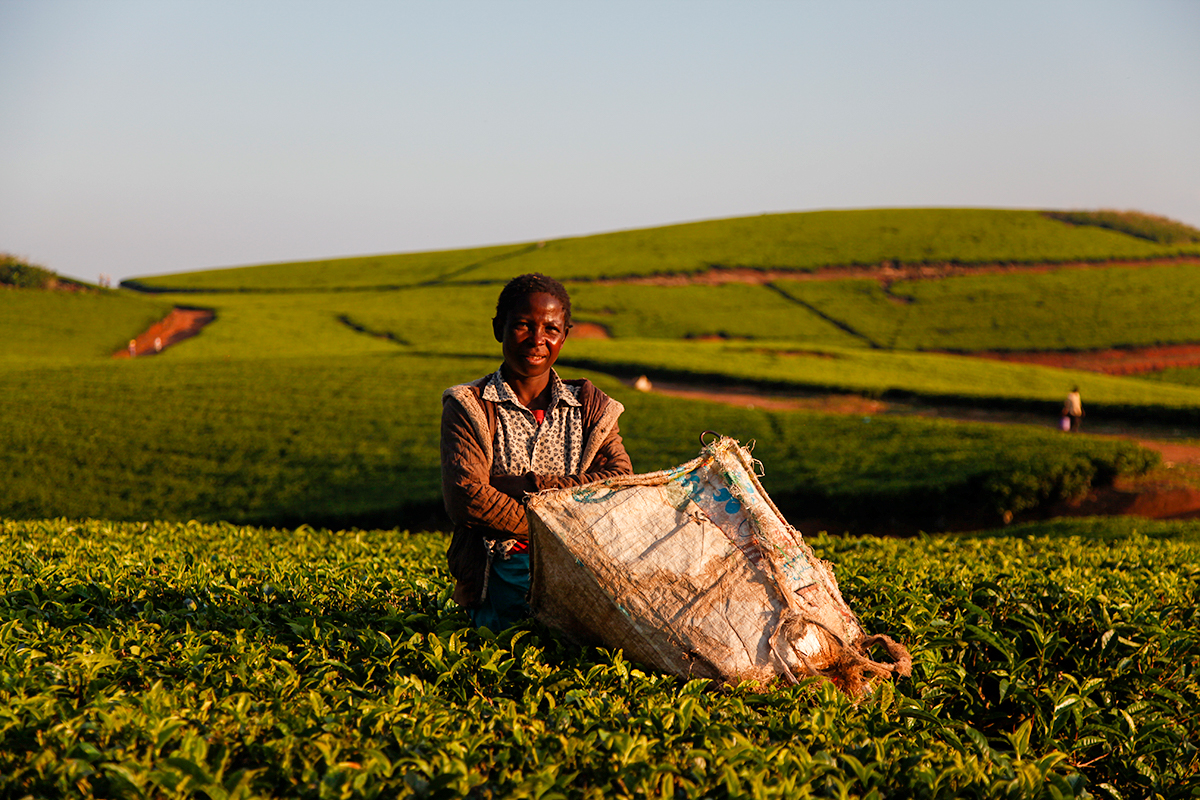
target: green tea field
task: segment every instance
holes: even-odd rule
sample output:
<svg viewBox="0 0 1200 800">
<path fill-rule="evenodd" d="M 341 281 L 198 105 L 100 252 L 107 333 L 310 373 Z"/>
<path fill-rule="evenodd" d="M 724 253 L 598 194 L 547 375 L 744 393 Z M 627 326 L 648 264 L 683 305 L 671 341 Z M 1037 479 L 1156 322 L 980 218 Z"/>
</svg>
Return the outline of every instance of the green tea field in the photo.
<svg viewBox="0 0 1200 800">
<path fill-rule="evenodd" d="M 1072 223 L 1037 212 L 984 209 L 874 209 L 763 215 L 486 248 L 236 268 L 138 279 L 136 287 L 165 290 L 281 290 L 408 287 L 433 282 L 495 282 L 523 272 L 538 271 L 566 280 L 692 273 L 715 267 L 810 271 L 832 265 L 878 265 L 884 263 L 1045 263 L 1200 256 L 1200 238 L 1186 225 L 1182 236 L 1172 227 L 1114 226 L 1111 220 L 1083 215 Z"/>
<path fill-rule="evenodd" d="M 51 273 L 15 266 L 0 289 L 0 797 L 476 797 L 1183 798 L 1200 796 L 1200 623 L 1200 357 L 1200 232 L 1150 215 L 959 209 L 881 209 L 766 215 L 493 247 L 254 266 L 137 278 L 116 291 L 56 286 Z M 474 629 L 450 596 L 437 438 L 443 388 L 493 372 L 502 358 L 490 322 L 502 283 L 529 270 L 565 280 L 578 324 L 559 357 L 560 375 L 588 378 L 626 406 L 620 429 L 637 472 L 660 470 L 693 458 L 707 429 L 753 444 L 767 491 L 834 571 L 865 629 L 903 640 L 915 657 L 912 678 L 881 682 L 858 703 L 812 678 L 795 687 L 713 686 L 662 676 L 611 651 L 577 647 L 531 622 L 500 633 Z M 1053 358 L 1171 345 L 1181 353 L 1174 368 L 1117 375 L 1055 365 Z M 128 358 L 127 344 L 178 306 L 213 312 L 197 335 Z M 1079 516 L 1119 493 L 1133 509 L 1146 491 L 1175 503 L 1138 516 Z M 1057 430 L 1064 397 L 1078 385 L 1087 415 L 1080 435 Z M 1050 357 L 1039 365 L 995 358 L 1033 353 Z M 720 390 L 737 390 L 750 400 L 724 402 Z"/>
<path fill-rule="evenodd" d="M 650 797 L 1186 798 L 1200 788 L 1200 619 L 1200 524 L 1085 519 L 962 536 L 942 535 L 908 539 L 810 537 L 820 556 L 834 562 L 843 591 L 867 629 L 903 638 L 915 657 L 912 678 L 881 683 L 860 703 L 809 679 L 796 688 L 710 687 L 650 673 L 615 652 L 577 648 L 530 624 L 497 634 L 472 628 L 450 599 L 439 534 L 262 530 L 224 525 L 82 521 L 0 522 L 6 547 L 0 554 L 0 795 L 8 797 Z"/>
<path fill-rule="evenodd" d="M 770 489 L 790 511 L 867 530 L 880 519 L 904 518 L 910 528 L 936 527 L 961 514 L 993 523 L 1155 468 L 1155 455 L 1128 444 L 1078 437 L 1067 440 L 1026 426 L 953 425 L 887 415 L 870 423 L 800 411 L 745 410 L 637 393 L 618 382 L 639 376 L 701 385 L 745 385 L 775 392 L 825 393 L 1042 415 L 1048 428 L 1067 389 L 1080 384 L 1093 419 L 1197 427 L 1200 389 L 1183 381 L 1120 377 L 970 357 L 973 349 L 1086 348 L 1199 340 L 1194 304 L 1200 265 L 1182 262 L 954 275 L 935 280 L 826 279 L 664 284 L 593 280 L 640 261 L 628 253 L 675 258 L 640 273 L 752 265 L 790 268 L 796 276 L 835 264 L 875 264 L 881 240 L 894 244 L 888 263 L 924 262 L 923 246 L 960 264 L 1046 258 L 1074 261 L 1187 254 L 1196 243 L 1065 222 L 1035 213 L 945 209 L 816 213 L 722 221 L 527 245 L 208 271 L 129 282 L 157 292 L 62 293 L 17 289 L 1 293 L 0 370 L 10 391 L 0 398 L 3 492 L 0 514 L 21 518 L 57 516 L 218 521 L 278 525 L 442 528 L 435 433 L 441 389 L 495 369 L 498 352 L 489 325 L 499 280 L 521 269 L 564 269 L 578 319 L 606 338 L 572 338 L 560 361 L 562 370 L 590 376 L 629 407 L 622 426 L 638 470 L 659 469 L 694 456 L 698 432 L 711 429 L 756 442 Z M 175 304 L 212 309 L 216 320 L 155 358 L 123 363 L 106 358 Z M 1160 309 L 1154 326 L 1138 324 L 1148 306 Z"/>
</svg>

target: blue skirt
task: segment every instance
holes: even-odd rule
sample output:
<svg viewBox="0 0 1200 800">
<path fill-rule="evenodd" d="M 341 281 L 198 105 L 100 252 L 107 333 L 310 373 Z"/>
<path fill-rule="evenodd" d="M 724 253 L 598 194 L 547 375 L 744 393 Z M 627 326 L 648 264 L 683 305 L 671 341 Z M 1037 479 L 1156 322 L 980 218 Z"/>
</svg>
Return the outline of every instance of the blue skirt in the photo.
<svg viewBox="0 0 1200 800">
<path fill-rule="evenodd" d="M 528 598 L 531 582 L 529 553 L 510 554 L 508 559 L 496 558 L 492 563 L 487 585 L 487 595 L 478 607 L 467 611 L 476 627 L 486 627 L 495 632 L 503 630 L 529 617 L 530 613 Z"/>
</svg>

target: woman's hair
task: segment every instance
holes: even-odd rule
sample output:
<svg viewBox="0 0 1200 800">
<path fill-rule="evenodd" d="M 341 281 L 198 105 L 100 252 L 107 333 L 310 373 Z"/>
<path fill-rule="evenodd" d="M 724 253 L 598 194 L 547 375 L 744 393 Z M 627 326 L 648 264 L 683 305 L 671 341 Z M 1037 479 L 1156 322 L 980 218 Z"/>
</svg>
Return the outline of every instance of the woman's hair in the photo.
<svg viewBox="0 0 1200 800">
<path fill-rule="evenodd" d="M 495 330 L 502 330 L 507 321 L 509 313 L 524 300 L 533 294 L 542 293 L 550 294 L 558 300 L 564 311 L 564 321 L 568 331 L 571 326 L 571 304 L 568 292 L 559 281 L 539 273 L 528 273 L 516 277 L 509 281 L 500 293 L 496 308 L 496 315 L 492 322 Z"/>
</svg>

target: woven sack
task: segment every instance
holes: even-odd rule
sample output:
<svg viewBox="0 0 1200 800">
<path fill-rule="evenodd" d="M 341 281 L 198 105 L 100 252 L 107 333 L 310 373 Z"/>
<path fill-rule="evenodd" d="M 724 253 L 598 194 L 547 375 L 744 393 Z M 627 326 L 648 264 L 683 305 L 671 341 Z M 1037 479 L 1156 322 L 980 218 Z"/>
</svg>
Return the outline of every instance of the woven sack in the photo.
<svg viewBox="0 0 1200 800">
<path fill-rule="evenodd" d="M 732 439 L 722 436 L 703 448 L 698 458 L 669 470 L 617 478 L 531 495 L 527 504 L 531 533 L 532 609 L 537 619 L 579 642 L 623 649 L 627 657 L 671 674 L 728 682 L 755 681 L 764 684 L 779 678 L 795 683 L 799 676 L 824 675 L 852 694 L 862 693 L 873 675 L 908 675 L 912 661 L 904 647 L 883 636 L 867 637 L 839 591 L 831 565 L 815 557 L 799 533 L 786 522 L 757 479 L 751 452 Z M 867 651 L 878 644 L 886 648 L 891 662 L 875 662 Z"/>
</svg>

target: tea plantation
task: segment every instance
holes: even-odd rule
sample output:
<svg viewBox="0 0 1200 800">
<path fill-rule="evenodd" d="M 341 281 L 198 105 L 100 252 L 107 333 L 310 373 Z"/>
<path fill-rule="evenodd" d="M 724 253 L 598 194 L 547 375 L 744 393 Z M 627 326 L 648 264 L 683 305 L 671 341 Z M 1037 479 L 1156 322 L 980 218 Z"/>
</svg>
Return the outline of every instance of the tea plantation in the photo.
<svg viewBox="0 0 1200 800">
<path fill-rule="evenodd" d="M 1080 384 L 1090 418 L 1158 420 L 1199 431 L 1200 383 L 1193 369 L 1125 379 L 969 358 L 978 349 L 1073 349 L 1198 340 L 1199 243 L 1189 228 L 1144 215 L 945 209 L 881 210 L 762 216 L 477 249 L 246 267 L 142 279 L 132 284 L 155 292 L 0 290 L 0 797 L 820 797 L 893 798 L 1022 797 L 1200 797 L 1200 523 L 1088 518 L 1024 523 L 974 534 L 923 533 L 907 540 L 860 535 L 895 517 L 931 533 L 964 516 L 996 529 L 1003 518 L 1032 519 L 1051 502 L 1157 467 L 1158 455 L 1129 441 L 1052 431 L 1066 390 Z M 569 339 L 559 364 L 565 377 L 587 376 L 627 406 L 621 430 L 637 470 L 659 470 L 695 456 L 705 428 L 755 443 L 767 489 L 791 519 L 843 519 L 851 536 L 804 530 L 868 630 L 901 639 L 914 654 L 914 674 L 854 702 L 827 685 L 714 687 L 657 675 L 613 652 L 575 647 L 531 623 L 502 633 L 473 629 L 449 596 L 437 445 L 441 389 L 495 370 L 501 356 L 489 323 L 501 282 L 533 269 L 569 280 L 577 320 L 603 325 L 612 339 Z M 1037 412 L 1045 424 L 997 426 L 884 414 L 854 416 L 744 408 L 635 392 L 621 381 L 643 373 L 663 379 Z M 774 280 L 764 284 L 644 285 L 596 281 L 602 277 L 684 275 L 719 268 L 790 270 L 792 279 L 834 265 L 1106 262 L 1172 257 L 1174 262 L 967 276 L 928 282 Z M 217 317 L 202 333 L 150 358 L 107 358 L 176 304 L 213 308 Z"/>
<path fill-rule="evenodd" d="M 546 269 L 570 276 L 577 319 L 605 325 L 614 338 L 569 340 L 560 362 L 565 375 L 588 375 L 630 408 L 621 425 L 638 470 L 660 469 L 694 456 L 698 432 L 710 429 L 757 443 L 770 491 L 788 510 L 817 516 L 856 510 L 852 522 L 899 515 L 927 528 L 966 507 L 998 520 L 1153 467 L 1155 456 L 1130 444 L 1049 434 L 1067 390 L 1080 384 L 1090 416 L 1195 426 L 1200 415 L 1200 389 L 1183 381 L 1119 378 L 921 351 L 1034 344 L 1078 348 L 1131 342 L 1200 340 L 1192 308 L 1200 267 L 1192 262 L 1042 273 L 1019 272 L 887 285 L 860 280 L 662 286 L 595 282 L 617 264 L 646 273 L 750 265 L 804 271 L 831 264 L 878 264 L 884 245 L 893 263 L 946 257 L 959 263 L 1188 255 L 1200 245 L 1151 217 L 1074 216 L 1067 222 L 1032 211 L 913 209 L 778 215 L 717 221 L 524 245 L 219 270 L 141 280 L 178 293 L 50 293 L 25 289 L 0 291 L 0 480 L 0 515 L 22 519 L 58 516 L 374 527 L 441 527 L 436 430 L 441 389 L 494 370 L 500 354 L 489 325 L 499 281 L 523 269 Z M 731 408 L 636 394 L 613 379 L 640 375 L 693 382 L 746 384 L 774 391 L 827 392 L 1038 413 L 1046 427 L 984 427 L 889 417 L 863 419 Z M 105 358 L 175 303 L 212 308 L 217 318 L 200 334 L 151 359 L 118 362 Z M 1140 324 L 1148 307 L 1159 309 L 1154 326 Z"/>
<path fill-rule="evenodd" d="M 0 796 L 419 797 L 1192 797 L 1200 788 L 1200 618 L 1200 525 L 1093 519 L 1009 528 L 1002 533 L 898 539 L 809 537 L 820 556 L 834 562 L 843 592 L 867 630 L 902 638 L 915 656 L 912 678 L 882 683 L 857 705 L 829 685 L 715 688 L 649 673 L 612 652 L 572 647 L 530 623 L 497 635 L 472 628 L 450 600 L 441 535 L 385 531 L 334 533 L 306 528 L 285 531 L 217 525 L 83 521 L 0 522 Z"/>
<path fill-rule="evenodd" d="M 811 271 L 828 265 L 878 265 L 882 263 L 1043 263 L 1155 258 L 1200 255 L 1200 238 L 1176 237 L 1170 229 L 1162 235 L 1152 229 L 1115 230 L 1107 219 L 1062 221 L 1037 211 L 935 208 L 931 209 L 877 209 L 776 214 L 716 220 L 547 241 L 465 250 L 378 256 L 227 269 L 137 279 L 136 286 L 149 289 L 251 291 L 326 288 L 399 288 L 434 282 L 496 282 L 524 272 L 538 271 L 566 280 L 690 273 L 714 267 Z"/>
<path fill-rule="evenodd" d="M 0 517 L 95 516 L 116 520 L 189 519 L 287 525 L 442 527 L 438 439 L 440 388 L 496 369 L 496 360 L 424 358 L 390 351 L 346 357 L 233 358 L 194 361 L 170 357 L 10 370 L 3 376 L 9 391 L 0 396 L 0 452 Z M 1117 475 L 1143 473 L 1158 457 L 1130 442 L 1062 436 L 1048 430 L 897 417 L 866 418 L 740 408 L 633 392 L 607 376 L 591 373 L 600 386 L 628 405 L 621 424 L 636 470 L 663 469 L 696 456 L 699 432 L 710 428 L 756 444 L 755 455 L 765 464 L 767 489 L 787 511 L 817 514 L 914 517 L 927 527 L 964 506 L 982 510 L 993 520 L 1077 493 Z"/>
</svg>

